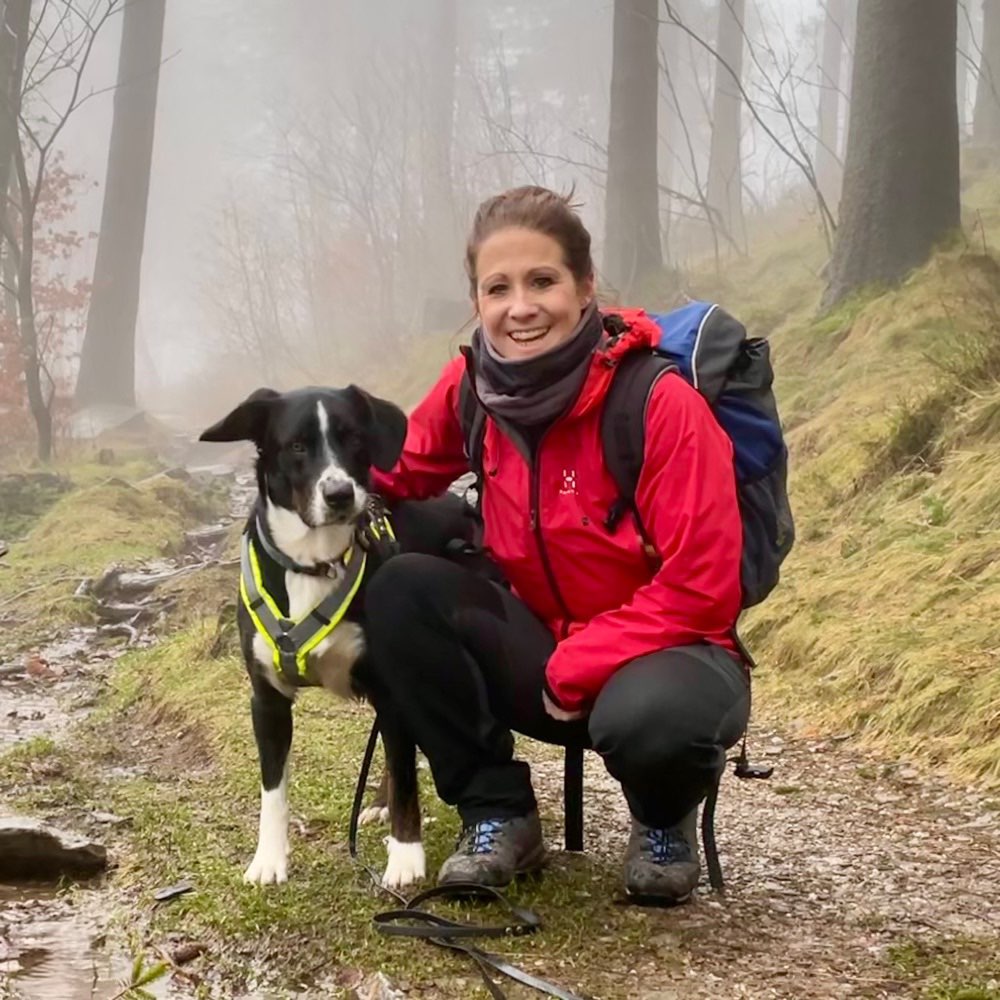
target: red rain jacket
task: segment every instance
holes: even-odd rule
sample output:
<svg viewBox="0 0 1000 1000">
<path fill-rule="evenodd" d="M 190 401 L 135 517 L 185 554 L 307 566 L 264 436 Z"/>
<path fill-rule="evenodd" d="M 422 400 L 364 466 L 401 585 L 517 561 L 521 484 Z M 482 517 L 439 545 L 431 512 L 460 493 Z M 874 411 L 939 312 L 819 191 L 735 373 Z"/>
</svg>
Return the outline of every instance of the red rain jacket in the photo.
<svg viewBox="0 0 1000 1000">
<path fill-rule="evenodd" d="M 596 352 L 576 405 L 544 434 L 532 467 L 492 420 L 487 418 L 483 451 L 485 485 L 483 497 L 484 543 L 518 595 L 551 630 L 558 643 L 546 666 L 547 689 L 557 704 L 569 711 L 589 708 L 610 676 L 630 660 L 665 648 L 707 641 L 735 651 L 731 633 L 740 609 L 741 522 L 738 509 L 731 442 L 714 417 L 705 399 L 679 375 L 669 374 L 656 381 L 647 409 L 645 459 L 636 492 L 637 508 L 661 558 L 658 569 L 651 564 L 632 519 L 626 517 L 612 535 L 603 524 L 617 491 L 603 460 L 600 427 L 602 404 L 614 374 L 613 361 L 631 350 L 650 348 L 659 332 L 642 310 L 618 310 L 632 327 L 611 346 Z M 402 457 L 390 473 L 375 473 L 375 488 L 389 499 L 419 499 L 441 494 L 457 477 L 469 471 L 458 414 L 459 388 L 466 362 L 459 356 L 446 365 L 437 383 L 411 414 Z"/>
</svg>

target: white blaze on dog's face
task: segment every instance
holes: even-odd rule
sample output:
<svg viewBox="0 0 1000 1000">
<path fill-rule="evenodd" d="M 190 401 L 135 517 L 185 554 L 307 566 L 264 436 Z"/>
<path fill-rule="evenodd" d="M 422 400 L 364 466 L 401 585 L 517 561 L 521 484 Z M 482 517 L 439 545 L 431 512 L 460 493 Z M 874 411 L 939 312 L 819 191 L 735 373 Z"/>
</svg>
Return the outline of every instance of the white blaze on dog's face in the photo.
<svg viewBox="0 0 1000 1000">
<path fill-rule="evenodd" d="M 318 426 L 316 437 L 321 455 L 318 472 L 308 505 L 308 517 L 303 517 L 307 524 L 315 526 L 352 521 L 364 510 L 367 500 L 367 491 L 345 466 L 344 459 L 350 460 L 351 453 L 343 454 L 345 441 L 349 445 L 352 431 L 348 429 L 339 442 L 331 438 L 331 420 L 323 401 L 316 400 L 316 415 Z M 366 467 L 363 471 L 363 482 L 368 480 L 368 471 Z"/>
</svg>

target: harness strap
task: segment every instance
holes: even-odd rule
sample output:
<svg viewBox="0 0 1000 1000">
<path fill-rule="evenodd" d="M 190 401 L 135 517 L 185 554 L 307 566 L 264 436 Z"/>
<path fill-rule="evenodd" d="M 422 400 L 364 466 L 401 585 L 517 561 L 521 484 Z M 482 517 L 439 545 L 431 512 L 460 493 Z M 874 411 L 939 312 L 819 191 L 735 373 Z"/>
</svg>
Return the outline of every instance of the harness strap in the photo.
<svg viewBox="0 0 1000 1000">
<path fill-rule="evenodd" d="M 494 1000 L 507 1000 L 507 996 L 491 975 L 493 971 L 560 1000 L 586 1000 L 579 995 L 529 973 L 508 962 L 504 957 L 478 948 L 466 942 L 474 938 L 510 938 L 534 933 L 542 927 L 541 919 L 531 910 L 513 905 L 498 889 L 474 883 L 455 883 L 434 887 L 418 894 L 409 900 L 400 893 L 383 886 L 376 872 L 359 857 L 357 844 L 359 818 L 378 735 L 377 720 L 372 727 L 364 755 L 350 815 L 348 844 L 350 856 L 367 874 L 375 887 L 393 896 L 403 907 L 376 914 L 372 919 L 378 931 L 389 936 L 416 938 L 465 954 L 475 963 L 485 986 Z M 461 922 L 418 908 L 420 904 L 432 898 L 467 897 L 471 895 L 493 900 L 504 905 L 514 918 L 503 925 L 478 925 Z"/>
<path fill-rule="evenodd" d="M 348 609 L 362 581 L 367 561 L 367 552 L 359 546 L 352 546 L 345 557 L 343 578 L 335 589 L 304 617 L 298 623 L 284 615 L 264 587 L 257 553 L 248 533 L 243 534 L 241 544 L 241 570 L 240 587 L 241 597 L 258 631 L 272 649 L 275 666 L 290 684 L 299 685 L 306 683 L 308 654 L 333 631 Z"/>
</svg>

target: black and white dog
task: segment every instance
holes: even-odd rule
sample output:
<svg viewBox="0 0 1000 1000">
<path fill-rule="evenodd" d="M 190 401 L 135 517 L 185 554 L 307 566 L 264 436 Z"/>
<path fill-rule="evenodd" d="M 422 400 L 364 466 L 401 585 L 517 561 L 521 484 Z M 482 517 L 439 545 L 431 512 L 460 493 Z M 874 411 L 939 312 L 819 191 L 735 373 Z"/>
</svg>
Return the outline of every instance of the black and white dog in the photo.
<svg viewBox="0 0 1000 1000">
<path fill-rule="evenodd" d="M 407 417 L 394 405 L 351 386 L 343 389 L 307 388 L 281 394 L 269 389 L 258 389 L 224 418 L 201 434 L 201 441 L 251 440 L 257 447 L 258 499 L 245 529 L 238 620 L 241 645 L 252 687 L 252 722 L 260 759 L 262 786 L 258 845 L 243 878 L 255 884 L 286 882 L 289 848 L 288 759 L 292 736 L 292 707 L 298 686 L 319 685 L 342 697 L 368 699 L 375 707 L 386 756 L 390 834 L 384 885 L 402 887 L 425 876 L 414 744 L 393 721 L 386 699 L 381 699 L 367 664 L 364 605 L 364 586 L 387 553 L 385 522 L 373 509 L 369 491 L 371 466 L 388 471 L 397 461 L 406 435 Z M 400 547 L 427 552 L 428 539 L 409 539 L 396 527 Z M 381 802 L 364 811 L 362 821 L 385 818 Z M 403 518 L 412 534 L 421 519 Z M 280 636 L 301 621 L 297 636 Z"/>
</svg>

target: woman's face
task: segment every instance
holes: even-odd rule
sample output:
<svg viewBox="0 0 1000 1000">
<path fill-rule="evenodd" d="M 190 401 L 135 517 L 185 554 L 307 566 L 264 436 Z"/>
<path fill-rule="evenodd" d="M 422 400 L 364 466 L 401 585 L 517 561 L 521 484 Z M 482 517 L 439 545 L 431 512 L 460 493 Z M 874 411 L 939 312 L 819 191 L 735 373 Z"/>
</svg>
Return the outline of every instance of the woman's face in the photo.
<svg viewBox="0 0 1000 1000">
<path fill-rule="evenodd" d="M 511 360 L 525 359 L 550 351 L 570 339 L 594 293 L 593 275 L 579 284 L 566 264 L 562 248 L 553 237 L 530 229 L 511 227 L 496 231 L 481 243 L 476 259 L 477 284 L 475 304 L 484 334 L 498 355 Z"/>
</svg>

